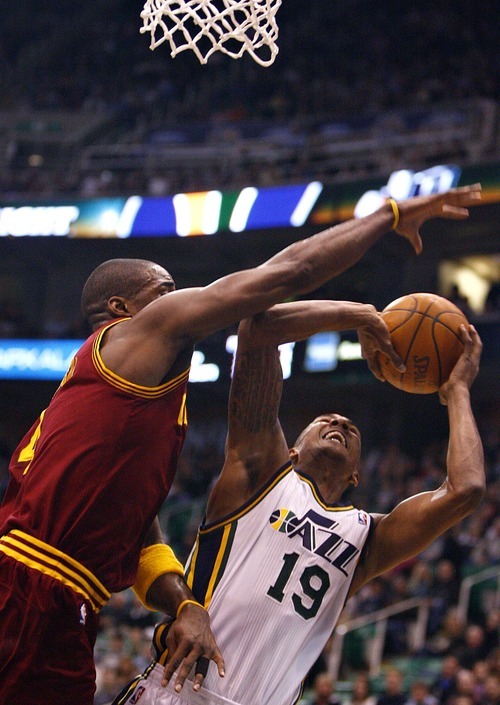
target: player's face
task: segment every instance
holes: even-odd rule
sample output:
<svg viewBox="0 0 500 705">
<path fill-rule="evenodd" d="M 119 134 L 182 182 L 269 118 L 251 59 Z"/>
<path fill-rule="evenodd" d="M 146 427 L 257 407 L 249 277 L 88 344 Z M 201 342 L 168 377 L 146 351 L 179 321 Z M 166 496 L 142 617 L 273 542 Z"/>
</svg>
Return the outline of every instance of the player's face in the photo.
<svg viewBox="0 0 500 705">
<path fill-rule="evenodd" d="M 361 437 L 359 429 L 350 419 L 339 414 L 326 414 L 318 417 L 304 430 L 300 437 L 298 445 L 301 455 L 306 452 L 314 457 L 319 453 L 324 453 L 332 457 L 343 458 L 352 469 L 358 465 L 361 449 Z"/>
<path fill-rule="evenodd" d="M 155 264 L 151 264 L 145 275 L 145 281 L 144 285 L 136 295 L 133 300 L 133 306 L 135 310 L 130 312 L 136 313 L 153 301 L 175 290 L 175 283 L 172 276 L 163 268 Z"/>
</svg>

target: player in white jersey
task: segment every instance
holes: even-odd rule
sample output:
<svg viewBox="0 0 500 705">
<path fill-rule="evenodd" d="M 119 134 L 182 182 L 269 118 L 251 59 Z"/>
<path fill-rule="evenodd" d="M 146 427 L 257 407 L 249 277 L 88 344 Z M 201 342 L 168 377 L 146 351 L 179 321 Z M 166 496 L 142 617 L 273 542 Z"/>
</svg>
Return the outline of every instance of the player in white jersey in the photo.
<svg viewBox="0 0 500 705">
<path fill-rule="evenodd" d="M 199 693 L 188 687 L 175 694 L 170 663 L 163 673 L 166 623 L 157 628 L 154 640 L 158 661 L 114 702 L 121 705 L 179 705 L 183 703 L 211 705 L 291 705 L 299 700 L 304 678 L 324 648 L 346 600 L 371 579 L 420 552 L 444 531 L 470 513 L 483 495 L 485 483 L 482 446 L 470 405 L 469 389 L 478 372 L 482 344 L 473 326 L 461 329 L 464 351 L 446 384 L 440 389 L 440 400 L 447 405 L 450 425 L 447 477 L 440 488 L 411 497 L 385 515 L 371 515 L 339 502 L 349 485 L 357 485 L 361 447 L 360 432 L 350 419 L 332 412 L 318 417 L 305 429 L 289 452 L 278 418 L 282 381 L 278 345 L 288 340 L 301 340 L 321 330 L 357 329 L 363 349 L 378 377 L 373 351 L 384 332 L 381 318 L 372 306 L 345 302 L 314 301 L 280 305 L 240 324 L 238 346 L 229 404 L 229 425 L 224 468 L 209 497 L 206 514 L 186 567 L 187 581 L 197 599 L 208 609 L 214 633 L 226 661 L 226 677 L 222 680 L 211 666 Z"/>
</svg>

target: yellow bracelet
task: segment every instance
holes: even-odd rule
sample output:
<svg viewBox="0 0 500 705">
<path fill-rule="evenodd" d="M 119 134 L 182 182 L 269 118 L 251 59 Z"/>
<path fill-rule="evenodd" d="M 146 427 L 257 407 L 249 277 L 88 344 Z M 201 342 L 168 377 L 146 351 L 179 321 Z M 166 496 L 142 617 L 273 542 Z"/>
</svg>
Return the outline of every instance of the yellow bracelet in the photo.
<svg viewBox="0 0 500 705">
<path fill-rule="evenodd" d="M 182 564 L 179 562 L 170 546 L 163 544 L 153 544 L 142 549 L 140 556 L 136 579 L 132 589 L 135 594 L 142 604 L 149 609 L 154 610 L 147 602 L 146 597 L 147 592 L 152 583 L 161 575 L 167 573 L 174 573 L 183 576 L 184 572 Z"/>
<path fill-rule="evenodd" d="M 396 230 L 399 223 L 400 217 L 400 213 L 399 208 L 397 203 L 393 198 L 389 198 L 388 201 L 392 209 L 394 217 L 394 221 L 392 227 L 393 230 Z"/>
<path fill-rule="evenodd" d="M 178 618 L 183 608 L 188 604 L 193 604 L 205 609 L 200 603 L 195 600 L 189 599 L 184 599 L 179 605 L 177 609 L 176 616 L 176 618 Z"/>
</svg>

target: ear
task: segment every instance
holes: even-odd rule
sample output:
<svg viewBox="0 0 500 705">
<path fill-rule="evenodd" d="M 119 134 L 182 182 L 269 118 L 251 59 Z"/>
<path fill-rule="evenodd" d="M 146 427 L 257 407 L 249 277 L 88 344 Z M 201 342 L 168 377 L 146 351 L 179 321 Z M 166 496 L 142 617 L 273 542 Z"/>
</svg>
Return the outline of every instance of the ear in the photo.
<svg viewBox="0 0 500 705">
<path fill-rule="evenodd" d="M 359 474 L 357 468 L 352 474 L 350 477 L 349 482 L 349 484 L 351 484 L 355 487 L 357 487 L 359 483 Z"/>
<path fill-rule="evenodd" d="M 289 453 L 291 461 L 294 466 L 297 465 L 298 461 L 299 454 L 298 450 L 294 447 L 290 449 L 289 448 Z"/>
<path fill-rule="evenodd" d="M 107 301 L 108 308 L 116 318 L 132 315 L 128 309 L 126 300 L 122 297 L 117 296 L 113 296 Z"/>
</svg>

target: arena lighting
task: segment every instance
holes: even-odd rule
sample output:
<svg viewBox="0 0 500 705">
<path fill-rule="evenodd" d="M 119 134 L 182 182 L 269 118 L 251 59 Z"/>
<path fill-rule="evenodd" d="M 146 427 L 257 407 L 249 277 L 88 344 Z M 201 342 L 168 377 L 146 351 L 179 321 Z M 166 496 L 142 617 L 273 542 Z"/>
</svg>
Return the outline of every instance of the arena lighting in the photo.
<svg viewBox="0 0 500 705">
<path fill-rule="evenodd" d="M 132 196 L 127 199 L 123 208 L 119 216 L 116 232 L 117 236 L 121 238 L 127 238 L 129 235 L 138 212 L 142 204 L 143 200 L 140 196 Z"/>
<path fill-rule="evenodd" d="M 361 350 L 361 346 L 359 342 L 355 342 L 347 340 L 343 340 L 339 345 L 337 351 L 337 356 L 339 361 L 344 361 L 361 360 L 363 359 Z"/>
<path fill-rule="evenodd" d="M 234 206 L 229 223 L 229 228 L 231 232 L 240 232 L 244 231 L 251 210 L 258 195 L 258 189 L 251 187 L 247 187 L 242 190 L 239 195 Z"/>
<path fill-rule="evenodd" d="M 371 214 L 381 206 L 388 197 L 401 200 L 417 195 L 428 195 L 445 192 L 458 185 L 462 170 L 454 165 L 440 165 L 418 172 L 406 169 L 399 170 L 391 173 L 386 185 L 379 190 L 370 190 L 364 193 L 358 201 L 354 209 L 354 217 L 361 218 Z"/>
<path fill-rule="evenodd" d="M 148 196 L 112 197 L 45 202 L 0 202 L 0 237 L 47 236 L 65 236 L 73 238 L 127 238 L 184 236 L 200 236 L 223 232 L 239 233 L 243 231 L 301 227 L 307 223 L 329 226 L 340 219 L 346 219 L 354 212 L 355 217 L 364 217 L 378 208 L 389 195 L 397 200 L 420 194 L 440 193 L 458 185 L 459 180 L 469 184 L 484 178 L 483 198 L 486 203 L 500 203 L 500 184 L 497 165 L 469 171 L 446 163 L 416 173 L 406 168 L 393 172 L 383 186 L 363 192 L 363 183 L 353 183 L 339 189 L 316 181 L 299 184 L 258 188 L 251 186 L 235 191 L 214 190 L 195 193 L 183 193 L 172 196 Z"/>
<path fill-rule="evenodd" d="M 109 209 L 102 213 L 99 219 L 99 225 L 102 230 L 107 231 L 116 232 L 119 224 L 120 216 L 115 210 Z"/>
<path fill-rule="evenodd" d="M 290 219 L 291 226 L 300 227 L 304 224 L 323 189 L 323 185 L 319 182 L 311 182 L 306 188 Z"/>
<path fill-rule="evenodd" d="M 340 334 L 336 332 L 322 332 L 312 336 L 306 341 L 306 345 L 304 359 L 304 370 L 307 372 L 324 372 L 336 370 L 338 362 L 362 360 L 361 343 L 348 340 L 341 340 Z"/>
<path fill-rule="evenodd" d="M 285 343 L 279 346 L 280 360 L 284 379 L 288 379 L 291 375 L 293 356 L 293 352 L 295 345 L 294 341 L 293 342 Z M 230 335 L 226 340 L 225 348 L 227 352 L 233 356 L 233 363 L 234 365 L 234 355 L 237 349 L 237 335 Z M 233 364 L 231 367 L 231 376 L 232 378 Z"/>
<path fill-rule="evenodd" d="M 20 237 L 25 236 L 64 236 L 69 234 L 72 224 L 80 217 L 80 209 L 74 205 L 34 206 L 25 205 L 18 207 L 11 206 L 0 208 L 0 236 Z"/>
<path fill-rule="evenodd" d="M 74 356 L 85 340 L 60 340 L 0 339 L 0 379 L 12 379 L 60 381 L 68 369 Z M 189 381 L 194 383 L 203 382 L 214 382 L 219 379 L 220 371 L 216 364 L 205 362 L 205 355 L 200 351 L 195 351 L 192 358 Z"/>
<path fill-rule="evenodd" d="M 33 205 L 29 203 L 15 204 L 10 203 L 0 204 L 0 236 L 66 236 L 76 238 L 109 238 L 187 236 L 210 235 L 225 231 L 238 233 L 246 230 L 288 227 L 299 227 L 305 223 L 323 190 L 323 185 L 317 182 L 259 188 L 249 187 L 234 191 L 213 190 L 204 192 L 184 193 L 161 197 L 138 196 L 107 198 L 79 199 L 67 203 L 51 202 Z"/>
<path fill-rule="evenodd" d="M 216 233 L 219 227 L 219 222 L 221 206 L 223 196 L 221 192 L 214 190 L 214 191 L 185 194 L 178 194 L 173 197 L 173 202 L 176 218 L 176 233 L 180 236 L 186 236 L 195 234 L 208 235 Z"/>
<path fill-rule="evenodd" d="M 0 379 L 48 380 L 61 381 L 71 362 L 84 340 L 56 339 L 33 340 L 29 339 L 0 339 Z M 347 339 L 342 339 L 342 334 L 335 332 L 315 334 L 305 341 L 305 352 L 301 370 L 311 373 L 332 371 L 336 369 L 339 362 L 362 360 L 360 343 Z M 221 367 L 223 377 L 232 376 L 232 366 L 237 343 L 237 335 L 229 335 L 225 343 L 225 351 L 232 357 L 221 363 L 220 351 L 209 345 L 205 352 L 198 349 L 193 352 L 189 382 L 196 383 L 211 383 L 221 380 Z M 290 379 L 296 350 L 295 343 L 291 342 L 279 346 L 280 356 L 284 379 Z M 218 364 L 210 361 L 212 354 L 218 360 Z"/>
<path fill-rule="evenodd" d="M 51 380 L 58 381 L 62 379 L 79 347 L 83 344 L 84 340 L 40 340 L 18 339 L 1 339 L 0 344 L 0 379 Z"/>
<path fill-rule="evenodd" d="M 219 368 L 216 364 L 210 363 L 205 363 L 205 356 L 201 351 L 195 350 L 192 357 L 190 373 L 189 378 L 189 382 L 199 383 L 202 382 L 214 382 L 218 380 L 220 372 Z"/>
<path fill-rule="evenodd" d="M 314 335 L 307 341 L 305 350 L 304 361 L 304 369 L 308 372 L 317 372 L 334 370 L 337 366 L 338 358 L 337 353 L 340 342 L 340 335 L 336 332 L 323 332 Z"/>
</svg>

